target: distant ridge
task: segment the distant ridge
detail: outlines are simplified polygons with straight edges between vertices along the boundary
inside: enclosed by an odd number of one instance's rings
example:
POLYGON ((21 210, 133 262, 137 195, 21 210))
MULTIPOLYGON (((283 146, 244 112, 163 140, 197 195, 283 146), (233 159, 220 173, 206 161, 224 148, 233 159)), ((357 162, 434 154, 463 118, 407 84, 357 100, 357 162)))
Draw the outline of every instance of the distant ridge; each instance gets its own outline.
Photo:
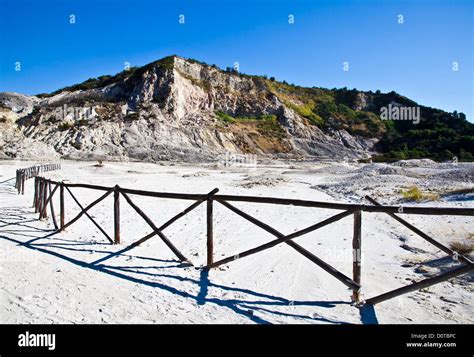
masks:
POLYGON ((230 68, 223 70, 214 65, 173 55, 140 67, 134 67, 116 74, 101 76, 45 94, 35 96, 7 93, 0 93, 0 124, 4 133, 0 141, 4 158, 23 157, 35 151, 45 155, 69 158, 94 159, 101 157, 118 160, 129 159, 150 161, 163 160, 178 160, 191 161, 214 160, 227 153, 252 154, 270 158, 315 159, 319 158, 393 160, 416 158, 431 158, 437 160, 474 160, 474 124, 469 123, 463 113, 448 113, 442 110, 423 106, 393 91, 388 93, 343 89, 308 88, 277 81, 272 77, 241 74, 230 68), (388 107, 392 114, 419 113, 419 119, 392 115, 389 120, 381 120, 388 107))

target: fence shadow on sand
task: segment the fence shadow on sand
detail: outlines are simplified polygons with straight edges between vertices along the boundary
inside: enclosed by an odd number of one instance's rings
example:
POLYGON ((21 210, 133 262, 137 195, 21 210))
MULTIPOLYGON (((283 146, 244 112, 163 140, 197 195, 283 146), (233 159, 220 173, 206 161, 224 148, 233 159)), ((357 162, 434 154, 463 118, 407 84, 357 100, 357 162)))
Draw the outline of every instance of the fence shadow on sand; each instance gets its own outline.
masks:
MULTIPOLYGON (((111 251, 107 249, 110 245, 106 243, 97 243, 78 241, 55 237, 55 230, 41 229, 34 224, 38 219, 28 217, 35 213, 22 207, 1 207, 0 212, 0 238, 16 244, 20 247, 30 249, 53 256, 85 269, 90 269, 138 284, 162 290, 177 296, 192 300, 199 306, 211 304, 228 309, 251 322, 262 324, 270 323, 265 316, 274 316, 278 319, 292 318, 295 322, 343 324, 349 323, 343 320, 329 319, 321 316, 319 309, 331 309, 341 305, 349 305, 348 301, 310 301, 290 300, 284 297, 264 293, 253 290, 220 284, 213 282, 207 269, 199 269, 183 265, 181 261, 173 259, 161 259, 123 253, 118 257, 141 263, 132 265, 95 264, 70 256, 65 253, 101 253, 109 255, 111 251), (299 314, 295 312, 298 306, 315 307, 314 315, 299 314), (257 312, 263 312, 262 316, 257 316, 257 312), (239 298, 233 298, 232 293, 236 294, 239 298), (208 293, 211 288, 215 294, 208 293), (183 271, 183 275, 178 274, 183 271)), ((376 319, 368 320, 361 315, 361 323, 376 323, 376 319)))

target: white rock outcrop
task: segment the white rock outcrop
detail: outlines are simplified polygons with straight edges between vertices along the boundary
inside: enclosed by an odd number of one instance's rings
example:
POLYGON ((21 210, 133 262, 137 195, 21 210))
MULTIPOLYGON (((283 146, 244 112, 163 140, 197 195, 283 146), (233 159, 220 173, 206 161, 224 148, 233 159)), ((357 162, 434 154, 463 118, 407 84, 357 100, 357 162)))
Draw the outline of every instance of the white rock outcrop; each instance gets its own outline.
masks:
POLYGON ((79 159, 94 159, 99 156, 109 160, 181 160, 190 161, 215 160, 227 153, 254 153, 259 155, 297 157, 320 156, 337 158, 366 156, 375 141, 353 137, 346 131, 325 133, 315 125, 310 125, 292 109, 286 106, 267 86, 261 78, 225 72, 213 67, 174 56, 166 67, 157 61, 102 87, 85 90, 65 91, 47 98, 30 97, 14 93, 0 93, 0 113, 2 132, 0 143, 2 157, 23 157, 31 155, 35 152, 45 155, 79 159), (264 115, 276 115, 280 129, 269 132, 251 121, 228 125, 217 118, 216 110, 234 117, 260 117, 264 115), (88 109, 94 115, 78 118, 76 113, 88 109))

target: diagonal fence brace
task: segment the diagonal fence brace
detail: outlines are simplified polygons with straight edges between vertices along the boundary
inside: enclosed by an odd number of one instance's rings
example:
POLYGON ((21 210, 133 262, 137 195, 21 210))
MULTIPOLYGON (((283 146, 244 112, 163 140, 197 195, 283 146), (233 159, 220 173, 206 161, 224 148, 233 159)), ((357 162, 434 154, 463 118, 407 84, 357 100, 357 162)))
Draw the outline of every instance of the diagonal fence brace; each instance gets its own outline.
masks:
POLYGON ((67 228, 77 221, 78 220, 88 211, 103 200, 108 196, 114 191, 114 187, 105 193, 96 200, 90 204, 85 208, 75 217, 63 226, 63 230, 67 228))
MULTIPOLYGON (((168 227, 182 217, 196 208, 201 204, 207 200, 207 197, 210 197, 216 194, 220 190, 216 188, 207 194, 206 199, 198 200, 181 212, 174 216, 158 228, 159 231, 162 231, 168 227)), ((137 241, 122 249, 103 258, 97 260, 89 264, 94 265, 100 263, 107 260, 111 258, 122 254, 134 248, 148 240, 158 234, 154 231, 153 231, 137 241)))
POLYGON ((425 279, 414 283, 382 294, 371 298, 366 300, 365 303, 369 304, 374 305, 401 295, 421 289, 431 286, 455 277, 469 272, 474 270, 474 264, 470 263, 462 266, 443 273, 437 276, 425 279))
MULTIPOLYGON (((109 241, 111 243, 113 243, 113 241, 103 228, 95 221, 89 213, 86 212, 84 213, 93 223, 104 235, 109 241)), ((67 186, 64 186, 70 195, 76 203, 80 208, 82 210, 84 210, 84 208, 80 202, 79 202, 75 196, 67 186)))
MULTIPOLYGON (((454 251, 448 247, 437 241, 422 231, 405 220, 396 215, 392 213, 387 213, 388 215, 412 231, 431 244, 435 246, 442 251, 452 256, 457 255, 458 259, 466 263, 472 263, 472 261, 466 257, 454 251)), ((384 206, 379 203, 374 199, 369 196, 366 196, 366 199, 373 204, 377 206, 384 206)))
POLYGON ((121 193, 126 200, 133 209, 143 218, 154 231, 181 261, 189 261, 171 242, 158 228, 148 216, 134 203, 126 193, 121 191, 121 193))
POLYGON ((244 212, 227 202, 222 200, 216 200, 220 203, 231 210, 235 213, 263 229, 269 233, 277 237, 278 239, 238 254, 234 256, 225 258, 210 265, 208 268, 213 268, 229 262, 242 257, 248 256, 267 249, 281 243, 285 243, 289 245, 294 249, 317 265, 340 281, 354 291, 360 290, 360 285, 321 259, 298 244, 291 240, 297 237, 318 229, 352 214, 360 208, 355 206, 353 209, 337 214, 309 227, 286 236, 275 229, 253 217, 244 212))

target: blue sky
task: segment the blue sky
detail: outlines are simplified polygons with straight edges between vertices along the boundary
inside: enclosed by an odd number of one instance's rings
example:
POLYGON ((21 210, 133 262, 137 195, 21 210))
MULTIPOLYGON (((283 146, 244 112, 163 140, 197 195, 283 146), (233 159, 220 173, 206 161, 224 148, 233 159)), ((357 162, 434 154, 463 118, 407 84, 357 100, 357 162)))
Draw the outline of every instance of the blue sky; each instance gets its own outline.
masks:
POLYGON ((325 1, 309 0, 166 0, 95 0, 0 0, 0 39, 2 43, 0 61, 0 91, 14 91, 29 94, 47 92, 97 76, 122 71, 125 62, 139 66, 171 54, 194 58, 223 68, 239 61, 241 71, 250 74, 266 74, 288 82, 306 86, 355 88, 363 90, 396 91, 422 104, 450 111, 457 110, 465 113, 473 122, 473 32, 474 0, 430 0, 395 1, 381 0, 329 0, 325 1), (185 25, 178 24, 180 14, 185 15, 185 25), (288 24, 289 14, 294 15, 295 24, 288 24), (457 62, 460 70, 452 71, 452 62, 457 62), (15 71, 15 62, 21 62, 21 71, 15 71), (76 24, 69 24, 71 14, 75 15, 76 24), (349 62, 349 71, 343 71, 344 61, 349 62), (403 15, 404 23, 398 24, 398 15, 403 15))

